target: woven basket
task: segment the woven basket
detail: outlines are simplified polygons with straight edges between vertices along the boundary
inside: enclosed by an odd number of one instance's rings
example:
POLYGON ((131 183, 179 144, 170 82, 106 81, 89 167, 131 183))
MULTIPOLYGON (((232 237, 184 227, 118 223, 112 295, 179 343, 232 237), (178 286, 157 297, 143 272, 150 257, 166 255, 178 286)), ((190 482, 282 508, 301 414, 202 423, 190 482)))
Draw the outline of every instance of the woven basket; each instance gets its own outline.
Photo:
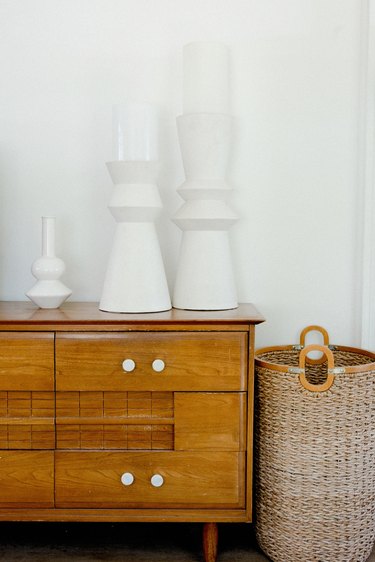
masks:
POLYGON ((275 562, 363 562, 370 556, 375 536, 375 354, 359 349, 329 345, 327 332, 319 326, 309 326, 301 333, 301 345, 259 349, 256 354, 255 429, 255 502, 256 510, 255 524, 257 539, 264 552, 275 562), (319 330, 324 336, 324 345, 304 345, 306 334, 311 330, 319 330), (321 351, 321 359, 312 359, 306 355, 312 351, 321 351))

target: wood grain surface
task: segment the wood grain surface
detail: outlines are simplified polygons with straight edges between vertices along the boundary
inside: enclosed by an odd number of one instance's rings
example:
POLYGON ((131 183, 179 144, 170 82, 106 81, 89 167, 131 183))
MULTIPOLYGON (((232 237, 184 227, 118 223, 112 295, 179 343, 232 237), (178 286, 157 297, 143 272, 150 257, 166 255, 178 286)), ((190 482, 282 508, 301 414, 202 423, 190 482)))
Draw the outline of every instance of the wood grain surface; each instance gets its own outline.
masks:
POLYGON ((244 507, 244 467, 245 457, 244 453, 224 452, 142 452, 137 453, 99 452, 58 452, 56 454, 55 482, 57 507, 94 507, 98 508, 113 507, 137 507, 141 508, 154 507, 204 507, 239 508, 244 507), (164 479, 164 484, 159 488, 154 488, 149 481, 154 474, 160 474, 164 479), (126 472, 134 474, 134 484, 127 486, 121 484, 121 475, 126 472))

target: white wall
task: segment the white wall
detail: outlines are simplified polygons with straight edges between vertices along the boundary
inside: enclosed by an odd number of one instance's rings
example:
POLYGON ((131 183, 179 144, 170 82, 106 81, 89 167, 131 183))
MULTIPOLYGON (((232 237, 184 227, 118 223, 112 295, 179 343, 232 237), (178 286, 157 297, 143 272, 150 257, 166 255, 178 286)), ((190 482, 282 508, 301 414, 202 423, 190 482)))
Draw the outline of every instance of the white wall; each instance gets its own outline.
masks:
POLYGON ((361 344, 363 348, 375 349, 375 220, 375 125, 375 0, 365 0, 362 12, 362 61, 360 121, 359 179, 361 183, 363 196, 362 229, 362 253, 363 275, 362 306, 362 335, 361 344))
POLYGON ((68 266, 63 281, 74 290, 72 300, 99 300, 114 224, 106 207, 112 186, 104 163, 111 159, 111 105, 129 100, 144 100, 160 106, 162 131, 160 190, 165 208, 158 228, 169 282, 173 286, 181 232, 169 219, 182 203, 175 190, 184 179, 174 117, 182 112, 182 46, 194 40, 219 40, 230 46, 232 62, 232 110, 236 124, 229 178, 235 190, 231 203, 242 218, 230 233, 240 301, 255 303, 268 320, 258 331, 258 344, 295 342, 300 329, 309 323, 324 324, 337 344, 360 344, 360 296, 361 278, 359 225, 361 200, 358 179, 358 145, 361 1, 353 0, 135 0, 0 0, 0 299, 25 300, 24 294, 34 283, 29 266, 40 253, 40 217, 44 214, 57 216, 57 250, 68 266))

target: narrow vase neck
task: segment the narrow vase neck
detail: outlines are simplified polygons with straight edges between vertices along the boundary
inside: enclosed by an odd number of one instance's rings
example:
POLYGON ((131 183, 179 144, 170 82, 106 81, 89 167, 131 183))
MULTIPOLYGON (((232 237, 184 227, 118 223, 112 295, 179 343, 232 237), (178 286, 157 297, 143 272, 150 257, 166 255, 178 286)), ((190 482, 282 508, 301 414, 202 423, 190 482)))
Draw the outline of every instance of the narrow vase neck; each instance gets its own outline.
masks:
POLYGON ((55 217, 42 217, 42 253, 43 257, 55 257, 55 217))

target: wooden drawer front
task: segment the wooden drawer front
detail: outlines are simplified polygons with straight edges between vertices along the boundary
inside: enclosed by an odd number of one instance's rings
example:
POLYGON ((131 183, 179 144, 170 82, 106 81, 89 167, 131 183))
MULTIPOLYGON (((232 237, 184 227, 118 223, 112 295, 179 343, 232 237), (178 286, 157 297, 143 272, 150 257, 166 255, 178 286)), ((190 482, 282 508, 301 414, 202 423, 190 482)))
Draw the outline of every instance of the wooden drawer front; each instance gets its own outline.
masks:
POLYGON ((0 391, 0 449, 53 449, 55 446, 55 423, 54 419, 55 409, 55 400, 53 392, 33 391, 0 391))
POLYGON ((92 391, 79 392, 57 391, 56 396, 56 427, 57 449, 66 449, 187 450, 203 450, 242 451, 246 449, 246 393, 242 392, 176 392, 130 391, 126 392, 92 391))
POLYGON ((173 450, 174 438, 174 426, 171 424, 160 425, 154 424, 116 424, 111 425, 107 423, 102 425, 90 424, 70 424, 72 425, 60 424, 57 427, 57 449, 92 449, 109 450, 113 449, 120 450, 173 450))
POLYGON ((13 390, 54 390, 54 334, 52 333, 0 332, 0 390, 4 390, 8 391, 13 390))
POLYGON ((248 332, 225 332, 143 333, 139 332, 110 334, 98 333, 62 333, 56 335, 56 382, 58 390, 116 390, 120 391, 131 390, 187 391, 196 390, 246 390, 248 332), (130 358, 135 364, 134 370, 130 372, 124 371, 122 362, 130 358), (165 364, 164 371, 156 372, 151 365, 157 359, 162 360, 165 364))
POLYGON ((200 453, 168 452, 156 453, 56 452, 56 507, 135 508, 159 507, 244 508, 244 488, 245 460, 244 453, 224 452, 200 453), (121 483, 121 476, 126 473, 134 475, 134 482, 128 486, 121 483), (151 478, 155 475, 161 475, 165 483, 159 487, 154 487, 151 483, 151 478))
POLYGON ((172 450, 174 443, 174 398, 172 392, 151 392, 147 391, 139 392, 134 391, 124 392, 95 391, 75 392, 57 391, 56 396, 56 421, 57 449, 121 449, 172 450))
POLYGON ((194 393, 183 392, 175 394, 175 450, 224 450, 241 451, 246 450, 246 393, 194 393))
POLYGON ((53 449, 55 445, 54 417, 55 413, 54 384, 54 333, 0 332, 0 449, 53 449))
POLYGON ((10 507, 14 508, 31 507, 41 507, 45 508, 54 506, 54 456, 53 452, 46 452, 2 451, 0 457, 0 508, 10 507))

